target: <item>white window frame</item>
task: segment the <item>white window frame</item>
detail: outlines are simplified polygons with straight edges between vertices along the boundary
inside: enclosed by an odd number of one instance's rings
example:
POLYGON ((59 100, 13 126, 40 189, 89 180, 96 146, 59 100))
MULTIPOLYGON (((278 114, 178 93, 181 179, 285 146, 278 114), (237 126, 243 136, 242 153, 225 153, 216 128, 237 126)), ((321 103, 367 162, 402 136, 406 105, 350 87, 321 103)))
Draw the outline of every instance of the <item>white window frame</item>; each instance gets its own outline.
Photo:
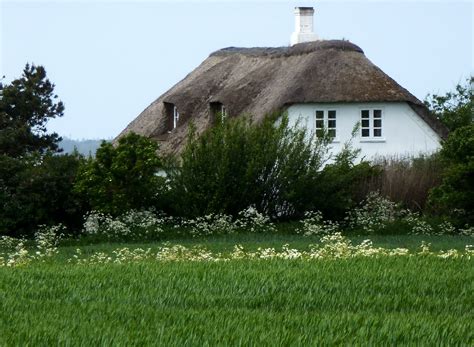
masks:
POLYGON ((176 129, 178 125, 179 121, 179 116, 180 116, 176 106, 174 104, 173 111, 173 129, 176 129))
POLYGON ((385 138, 384 136, 385 132, 384 123, 384 117, 385 111, 383 107, 375 107, 360 107, 359 110, 360 132, 359 133, 360 138, 360 142, 385 142, 385 138), (369 111, 369 118, 362 118, 362 111, 369 111), (374 123, 376 119, 380 119, 380 127, 375 127, 374 123), (364 128, 363 124, 363 120, 369 120, 369 126, 364 128), (374 111, 380 111, 380 118, 375 118, 374 111), (369 136, 363 136, 363 130, 367 130, 367 128, 369 132, 369 136), (381 134, 380 136, 375 136, 375 130, 380 130, 381 134))
POLYGON ((317 132, 324 129, 329 133, 329 131, 334 130, 334 135, 332 138, 332 142, 337 142, 339 141, 338 122, 338 118, 339 110, 335 108, 316 108, 314 111, 315 123, 314 121, 316 137, 317 136, 318 138, 317 132), (329 127, 329 123, 330 119, 335 121, 335 127, 329 127), (333 118, 329 119, 329 112, 335 112, 335 118, 333 118), (323 118, 318 118, 317 117, 318 112, 323 112, 323 118), (323 120, 323 127, 318 126, 318 121, 322 120, 321 119, 323 120))
POLYGON ((221 119, 223 123, 226 120, 227 116, 227 112, 226 108, 222 103, 221 108, 221 119))

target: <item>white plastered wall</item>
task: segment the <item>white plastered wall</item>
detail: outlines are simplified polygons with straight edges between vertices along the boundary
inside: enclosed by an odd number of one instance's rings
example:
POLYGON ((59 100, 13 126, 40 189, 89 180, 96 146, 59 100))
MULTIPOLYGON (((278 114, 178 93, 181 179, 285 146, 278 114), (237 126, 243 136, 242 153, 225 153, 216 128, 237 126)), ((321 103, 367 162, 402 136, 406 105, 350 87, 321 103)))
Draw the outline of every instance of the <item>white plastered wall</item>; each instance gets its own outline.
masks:
POLYGON ((393 103, 336 103, 326 104, 318 103, 296 104, 289 107, 288 112, 290 126, 294 125, 299 121, 299 126, 305 126, 311 131, 315 131, 315 114, 316 110, 336 110, 336 136, 331 145, 332 152, 336 153, 341 150, 345 142, 350 140, 352 131, 355 125, 359 122, 362 109, 382 109, 382 136, 378 138, 361 138, 360 129, 352 140, 353 147, 362 149, 360 156, 370 160, 380 156, 391 157, 401 157, 432 153, 440 149, 440 137, 427 123, 423 121, 406 102, 395 102, 393 103))

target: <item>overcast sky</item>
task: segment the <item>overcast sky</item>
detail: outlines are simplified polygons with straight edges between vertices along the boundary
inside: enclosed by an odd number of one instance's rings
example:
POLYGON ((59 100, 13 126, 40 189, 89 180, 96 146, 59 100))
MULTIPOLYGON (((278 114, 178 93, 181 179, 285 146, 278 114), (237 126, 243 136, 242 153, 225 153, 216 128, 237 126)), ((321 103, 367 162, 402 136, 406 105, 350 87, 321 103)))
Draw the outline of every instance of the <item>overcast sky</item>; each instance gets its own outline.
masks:
POLYGON ((287 46, 294 27, 293 6, 315 6, 315 30, 322 39, 348 39, 362 48, 369 59, 421 100, 429 93, 448 91, 473 72, 474 5, 472 1, 437 1, 358 2, 352 1, 220 1, 144 1, 136 2, 114 1, 93 1, 33 2, 0 0, 1 37, 0 75, 6 75, 4 83, 19 77, 26 62, 44 66, 51 81, 56 84, 56 92, 66 105, 65 117, 50 122, 49 128, 64 136, 75 138, 109 138, 115 136, 146 107, 159 96, 183 78, 196 67, 213 51, 227 46, 287 46))

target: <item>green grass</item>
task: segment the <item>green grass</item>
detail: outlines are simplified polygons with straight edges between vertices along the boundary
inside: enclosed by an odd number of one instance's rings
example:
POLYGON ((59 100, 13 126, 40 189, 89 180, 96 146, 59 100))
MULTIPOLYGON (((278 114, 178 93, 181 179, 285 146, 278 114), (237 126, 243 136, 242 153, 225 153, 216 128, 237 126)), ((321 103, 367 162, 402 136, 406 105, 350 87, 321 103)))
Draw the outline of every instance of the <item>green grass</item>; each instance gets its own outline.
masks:
MULTIPOLYGON (((120 242, 100 243, 85 243, 84 240, 67 240, 61 250, 61 257, 65 259, 69 258, 75 252, 76 248, 81 248, 84 254, 89 254, 99 251, 110 252, 115 249, 122 247, 139 248, 150 248, 155 251, 166 242, 173 244, 180 244, 188 247, 195 246, 203 246, 215 252, 224 252, 231 251, 236 244, 241 244, 246 249, 254 251, 259 247, 273 247, 280 250, 283 244, 289 244, 291 248, 295 248, 301 250, 308 250, 310 244, 315 244, 319 242, 319 237, 304 237, 300 235, 280 233, 264 234, 255 234, 242 234, 216 235, 204 237, 191 238, 187 237, 168 237, 162 241, 136 242, 129 242, 125 244, 120 242)), ((367 236, 351 236, 349 237, 356 245, 366 239, 371 239, 375 246, 389 248, 403 247, 412 250, 418 249, 423 241, 431 243, 431 249, 436 251, 441 250, 454 249, 463 250, 467 244, 474 244, 474 238, 466 236, 455 236, 447 235, 443 236, 413 235, 371 235, 367 236)))
MULTIPOLYGON (((61 249, 61 256, 49 263, 37 263, 17 268, 0 268, 0 346, 35 345, 164 345, 191 345, 195 346, 216 345, 355 345, 474 345, 474 259, 443 259, 419 256, 307 261, 273 260, 269 261, 243 260, 216 263, 194 262, 166 262, 145 261, 139 263, 95 265, 73 265, 64 263, 67 255, 77 247, 70 245, 61 249)), ((188 245, 203 244, 216 251, 226 250, 238 242, 249 247, 280 247, 284 242, 301 249, 316 241, 294 236, 230 235, 186 240, 181 238, 178 243, 188 245)), ((462 248, 473 238, 395 236, 372 237, 377 245, 418 247, 422 239, 431 242, 437 249, 462 248)), ((125 247, 158 247, 158 243, 143 244, 98 244, 80 247, 87 252, 125 247)), ((358 241, 367 237, 353 237, 358 241)))

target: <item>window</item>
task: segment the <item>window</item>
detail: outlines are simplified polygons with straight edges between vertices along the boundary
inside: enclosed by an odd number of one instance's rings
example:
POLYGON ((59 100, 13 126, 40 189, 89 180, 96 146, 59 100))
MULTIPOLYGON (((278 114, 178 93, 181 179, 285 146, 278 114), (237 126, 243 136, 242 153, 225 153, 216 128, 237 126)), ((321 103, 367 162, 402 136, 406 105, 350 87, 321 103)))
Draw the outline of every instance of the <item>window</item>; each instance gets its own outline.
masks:
POLYGON ((382 138, 382 109, 374 109, 372 110, 361 110, 361 137, 366 138, 382 138))
POLYGON ((316 110, 316 136, 321 137, 326 130, 330 137, 336 137, 336 110, 316 110))
POLYGON ((221 113, 220 111, 221 115, 222 121, 226 121, 225 120, 227 116, 227 112, 226 109, 224 105, 222 105, 221 108, 221 113))
POLYGON ((221 103, 219 102, 211 102, 210 105, 210 111, 211 119, 213 123, 217 120, 219 119, 223 122, 224 122, 228 115, 226 107, 221 103))
POLYGON ((173 129, 174 129, 178 126, 179 118, 179 113, 176 106, 174 106, 173 111, 173 129))
POLYGON ((176 106, 172 103, 164 102, 164 110, 167 124, 167 128, 169 132, 176 128, 180 125, 179 120, 180 116, 179 111, 178 111, 176 106))

